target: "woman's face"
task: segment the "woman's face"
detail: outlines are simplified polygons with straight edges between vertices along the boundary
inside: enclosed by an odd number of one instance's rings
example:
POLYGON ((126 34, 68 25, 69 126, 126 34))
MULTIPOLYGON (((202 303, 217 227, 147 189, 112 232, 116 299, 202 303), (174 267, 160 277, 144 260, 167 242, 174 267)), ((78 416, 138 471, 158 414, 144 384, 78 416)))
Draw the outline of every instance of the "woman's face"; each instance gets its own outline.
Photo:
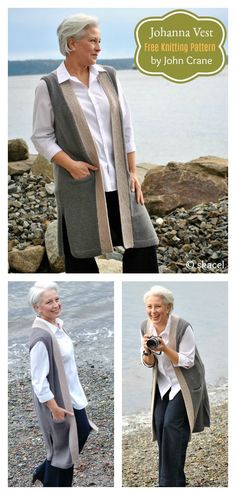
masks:
POLYGON ((72 48, 72 54, 77 57, 78 64, 85 66, 89 66, 95 64, 97 60, 98 55, 101 50, 100 43, 101 41, 100 36, 100 32, 99 28, 94 26, 90 26, 86 31, 86 35, 78 41, 73 38, 68 42, 69 48, 72 48))
POLYGON ((54 289, 49 289, 44 291, 40 298, 39 302, 35 306, 35 308, 39 316, 51 323, 55 323, 56 318, 60 315, 61 309, 61 304, 59 296, 56 290, 54 289))
POLYGON ((171 305, 170 304, 166 304, 162 297, 160 296, 152 295, 147 298, 146 303, 146 309, 149 320, 150 319, 154 326, 160 327, 164 327, 166 326, 170 311, 171 307, 171 305))

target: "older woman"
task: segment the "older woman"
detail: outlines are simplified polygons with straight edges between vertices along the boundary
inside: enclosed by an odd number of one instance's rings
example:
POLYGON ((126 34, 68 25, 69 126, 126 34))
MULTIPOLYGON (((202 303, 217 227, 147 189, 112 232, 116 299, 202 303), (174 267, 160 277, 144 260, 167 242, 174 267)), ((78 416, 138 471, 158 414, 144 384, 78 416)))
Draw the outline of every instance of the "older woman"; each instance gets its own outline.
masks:
POLYGON ((33 476, 33 484, 37 480, 41 481, 44 487, 53 487, 72 486, 74 464, 78 464, 79 453, 83 448, 91 430, 97 428, 87 417, 86 410, 87 400, 79 380, 74 355, 72 341, 64 329, 63 322, 59 317, 61 310, 61 305, 57 285, 53 283, 45 283, 38 282, 30 289, 29 301, 37 315, 33 323, 33 329, 30 339, 30 357, 33 394, 36 411, 47 450, 47 459, 35 469, 33 476))
POLYGON ((186 486, 186 482, 184 470, 186 452, 191 433, 202 431, 204 427, 210 425, 210 419, 209 404, 205 380, 204 366, 201 360, 195 343, 195 339, 191 325, 183 319, 172 314, 174 298, 170 290, 159 286, 154 286, 143 296, 148 319, 144 321, 141 327, 142 353, 142 361, 144 365, 153 369, 152 414, 153 440, 157 439, 159 450, 159 487, 181 487, 186 486))
POLYGON ((130 113, 114 68, 95 64, 100 51, 100 31, 96 18, 80 14, 65 19, 59 26, 57 31, 61 53, 66 57, 57 70, 42 78, 36 90, 34 111, 32 140, 38 152, 54 163, 55 189, 58 211, 58 234, 59 252, 65 259, 65 272, 90 273, 99 272, 94 256, 111 252, 114 246, 123 245, 125 249, 123 260, 123 271, 127 273, 158 272, 156 253, 157 237, 144 204, 141 188, 136 174, 135 149, 130 113))

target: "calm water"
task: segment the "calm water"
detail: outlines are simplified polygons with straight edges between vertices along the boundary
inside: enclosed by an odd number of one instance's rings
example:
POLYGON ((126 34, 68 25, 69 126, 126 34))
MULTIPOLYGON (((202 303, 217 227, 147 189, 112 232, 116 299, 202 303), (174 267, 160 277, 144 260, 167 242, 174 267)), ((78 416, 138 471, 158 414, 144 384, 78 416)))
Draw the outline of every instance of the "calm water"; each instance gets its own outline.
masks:
MULTIPOLYGON (((206 378, 212 400, 219 400, 220 396, 225 396, 226 390, 228 365, 227 352, 227 282, 204 282, 176 282, 162 284, 174 292, 175 302, 174 313, 179 315, 191 323, 195 334, 197 345, 206 369, 206 378)), ((150 403, 151 370, 140 364, 140 323, 146 319, 143 301, 143 294, 155 284, 141 282, 135 283, 124 282, 123 287, 123 413, 126 415, 147 409, 150 403)))
MULTIPOLYGON (((137 150, 137 161, 158 164, 165 164, 169 161, 185 161, 206 155, 211 155, 227 157, 227 81, 228 69, 226 68, 216 76, 206 77, 200 77, 188 83, 182 84, 176 84, 166 80, 162 77, 152 77, 141 74, 138 70, 119 71, 119 77, 129 103, 133 120, 137 150)), ((36 153, 30 141, 32 120, 32 112, 35 88, 41 76, 15 76, 9 78, 9 138, 23 137, 30 147, 31 152, 36 153)))
MULTIPOLYGON (((62 305, 62 312, 60 317, 63 319, 65 328, 68 330, 74 342, 78 342, 86 346, 88 350, 88 354, 96 352, 96 358, 102 360, 110 358, 112 360, 113 354, 113 283, 107 282, 58 282, 62 305), (104 345, 99 345, 100 352, 97 352, 96 345, 98 338, 100 342, 104 338, 104 345)), ((16 372, 16 375, 20 375, 21 371, 22 361, 28 363, 28 343, 32 325, 35 316, 31 308, 27 302, 28 292, 33 283, 31 282, 9 282, 9 369, 16 372)))

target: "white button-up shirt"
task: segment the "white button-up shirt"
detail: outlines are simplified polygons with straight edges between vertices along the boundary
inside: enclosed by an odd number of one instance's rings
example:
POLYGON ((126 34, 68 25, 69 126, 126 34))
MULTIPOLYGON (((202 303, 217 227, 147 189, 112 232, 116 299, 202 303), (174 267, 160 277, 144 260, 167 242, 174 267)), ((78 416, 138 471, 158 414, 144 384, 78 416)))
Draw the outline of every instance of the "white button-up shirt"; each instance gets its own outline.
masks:
MULTIPOLYGON (((73 346, 71 339, 63 330, 63 321, 57 317, 56 323, 57 321, 58 327, 44 320, 55 336, 59 345, 70 395, 73 407, 76 409, 84 409, 87 405, 87 400, 78 376, 74 355, 73 346)), ((42 403, 51 400, 54 396, 50 388, 47 378, 49 371, 49 359, 47 349, 45 345, 42 341, 38 341, 33 347, 30 352, 31 372, 31 376, 33 389, 38 399, 42 403)), ((37 318, 41 320, 38 316, 37 318)))
MULTIPOLYGON (((174 365, 169 359, 163 351, 160 355, 156 352, 152 352, 155 357, 158 361, 158 385, 161 397, 162 399, 167 392, 170 388, 169 397, 170 400, 174 398, 181 388, 177 379, 174 368, 176 366, 187 368, 191 368, 194 364, 195 354, 195 339, 192 328, 188 326, 182 338, 179 346, 178 359, 178 364, 174 365)), ((168 346, 169 342, 169 336, 171 321, 171 316, 169 316, 167 324, 164 330, 158 335, 163 338, 164 343, 168 346)), ((150 330, 149 331, 150 335, 157 335, 157 332, 154 326, 150 326, 150 330)), ((143 360, 143 364, 146 365, 146 364, 143 360)))
MULTIPOLYGON (((105 191, 112 191, 117 189, 111 124, 110 107, 108 100, 101 85, 98 80, 98 73, 105 70, 97 64, 90 66, 89 81, 89 88, 85 85, 76 77, 70 75, 65 66, 63 61, 56 71, 59 84, 67 80, 70 80, 72 87, 84 113, 96 147, 104 183, 105 191)), ((62 150, 56 142, 54 127, 54 113, 45 80, 41 80, 36 89, 33 117, 33 134, 31 138, 36 150, 50 161, 56 153, 62 150)), ((117 80, 119 99, 122 112, 126 153, 135 151, 135 147, 133 131, 130 112, 119 81, 117 80)))

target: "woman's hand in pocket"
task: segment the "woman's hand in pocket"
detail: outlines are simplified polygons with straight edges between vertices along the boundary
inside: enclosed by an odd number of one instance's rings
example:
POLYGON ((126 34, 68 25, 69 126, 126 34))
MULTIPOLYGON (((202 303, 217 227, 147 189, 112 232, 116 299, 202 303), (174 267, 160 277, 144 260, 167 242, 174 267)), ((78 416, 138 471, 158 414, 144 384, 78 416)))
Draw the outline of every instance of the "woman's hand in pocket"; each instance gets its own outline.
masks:
POLYGON ((74 416, 74 414, 72 412, 68 411, 67 410, 60 407, 57 407, 56 409, 52 411, 52 416, 54 421, 62 421, 64 420, 66 415, 70 416, 74 416))
POLYGON ((70 172, 71 176, 76 180, 80 180, 90 176, 90 170, 95 171, 99 170, 98 169, 98 167, 93 165, 86 162, 78 161, 74 161, 73 166, 72 168, 71 166, 70 172))
POLYGON ((71 412, 65 409, 60 407, 56 402, 54 398, 49 400, 45 403, 51 412, 52 416, 54 421, 62 421, 64 420, 66 415, 70 416, 74 416, 73 412, 71 412))

